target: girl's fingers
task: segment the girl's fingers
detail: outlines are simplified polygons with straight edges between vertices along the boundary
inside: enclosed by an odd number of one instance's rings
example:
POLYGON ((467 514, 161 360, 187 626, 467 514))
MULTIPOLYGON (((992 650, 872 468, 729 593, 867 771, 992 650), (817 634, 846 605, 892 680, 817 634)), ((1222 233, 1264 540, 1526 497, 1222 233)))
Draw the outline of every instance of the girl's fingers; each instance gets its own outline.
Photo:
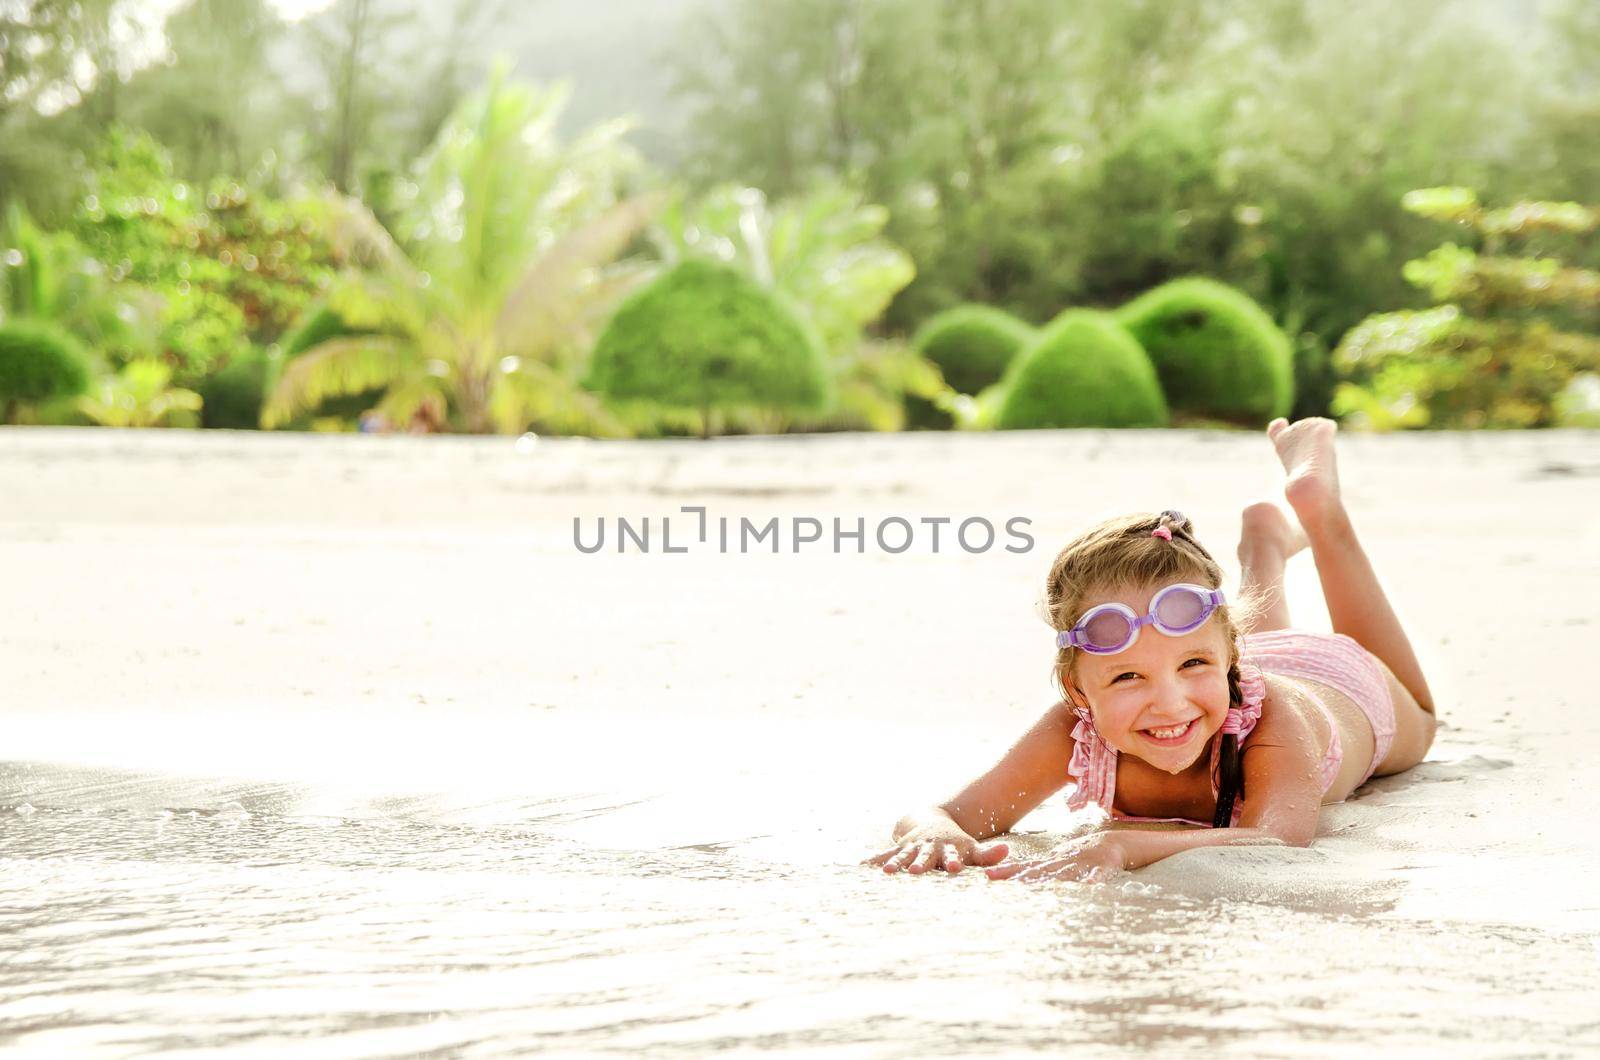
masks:
POLYGON ((1068 860, 1055 860, 1043 862, 1009 862, 985 869, 988 877, 993 880, 1012 879, 1026 883, 1060 879, 1078 879, 1080 874, 1074 865, 1068 860))
POLYGON ((903 846, 896 851, 883 866, 884 871, 890 873, 900 871, 915 853, 915 846, 903 846))
POLYGON ((985 871, 990 880, 1003 880, 1012 878, 1023 872, 1029 867, 1028 863, 1022 862, 1010 862, 989 867, 985 871))
POLYGON ((919 845, 916 858, 909 867, 907 871, 913 874, 920 874, 926 871, 932 862, 939 844, 929 843, 924 843, 919 845))
POLYGON ((958 874, 963 869, 963 860, 956 847, 948 843, 942 845, 941 864, 946 871, 951 874, 958 874))
POLYGON ((986 847, 979 847, 975 849, 970 861, 974 866, 983 866, 996 865, 1003 861, 1009 854, 1009 846, 1004 843, 996 843, 986 847))
POLYGON ((1054 863, 1035 864, 1017 876, 1018 881, 1029 883, 1059 878, 1060 868, 1054 863))
POLYGON ((889 849, 862 860, 859 864, 863 865, 880 866, 884 865, 900 848, 898 845, 889 849))

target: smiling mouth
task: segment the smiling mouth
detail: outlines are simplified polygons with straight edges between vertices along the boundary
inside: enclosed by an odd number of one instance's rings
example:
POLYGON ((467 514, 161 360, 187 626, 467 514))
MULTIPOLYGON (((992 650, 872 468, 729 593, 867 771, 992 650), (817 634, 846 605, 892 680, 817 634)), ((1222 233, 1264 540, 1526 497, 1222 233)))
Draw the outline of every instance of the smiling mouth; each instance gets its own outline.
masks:
POLYGON ((1183 741, 1191 732, 1199 719, 1195 718, 1181 725, 1168 728, 1140 730, 1141 734, 1153 742, 1160 744, 1175 744, 1183 741))

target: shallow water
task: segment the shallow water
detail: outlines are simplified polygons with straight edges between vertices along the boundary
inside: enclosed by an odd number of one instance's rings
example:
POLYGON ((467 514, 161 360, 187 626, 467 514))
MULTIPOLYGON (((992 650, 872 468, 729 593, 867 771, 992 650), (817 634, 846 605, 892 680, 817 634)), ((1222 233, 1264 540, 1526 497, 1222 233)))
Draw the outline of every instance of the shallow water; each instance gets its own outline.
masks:
MULTIPOLYGON (((97 1046, 115 1051, 233 1049, 258 1053, 478 1055, 554 1051, 660 1056, 827 1047, 868 1055, 1005 1053, 1095 1045, 1110 1054, 1202 1047, 1278 1056, 1369 1043, 1470 1056, 1545 1054, 1600 1046, 1598 935, 1509 924, 1412 918, 1398 909, 1406 879, 1363 876, 1361 855, 1322 850, 1253 850, 1254 895, 1236 893, 1237 858, 1222 875, 1134 873, 1104 884, 1013 885, 979 877, 886 877, 841 859, 852 851, 794 819, 778 821, 773 834, 659 846, 687 805, 681 793, 609 809, 589 797, 553 810, 550 800, 395 798, 337 807, 335 794, 296 785, 256 785, 8 763, 0 776, 0 1024, 10 1044, 57 1056, 97 1046), (628 816, 644 845, 629 847, 595 823, 628 816), (1306 869, 1332 861, 1346 884, 1306 869)), ((766 792, 768 806, 781 806, 787 785, 766 792)))
MULTIPOLYGON (((1572 475, 1600 469, 1600 443, 1580 437, 1353 441, 1346 460, 1353 499, 1438 691, 1446 722, 1428 762, 1325 810, 1314 846, 1195 851, 1097 885, 992 883, 981 876, 888 876, 858 865, 905 810, 945 796, 996 757, 1048 703, 1035 582, 1049 556, 634 557, 573 558, 563 539, 574 512, 655 510, 734 483, 777 483, 760 512, 1007 511, 1022 495, 1043 539, 1086 515, 1025 488, 1063 466, 1095 480, 1115 509, 1162 491, 1225 541, 1227 514, 1255 497, 1253 440, 1200 437, 1214 452, 1189 498, 1166 461, 1177 434, 872 441, 554 450, 545 464, 488 443, 413 447, 305 440, 0 434, 0 561, 11 597, 0 621, 6 743, 0 746, 0 1044, 23 1056, 227 1051, 268 1056, 743 1053, 1164 1055, 1196 1047, 1258 1056, 1323 1055, 1373 1047, 1415 1056, 1580 1055, 1600 1050, 1600 854, 1592 839, 1600 772, 1580 750, 1600 740, 1600 710, 1581 674, 1600 615, 1569 587, 1596 582, 1596 502, 1572 475), (1495 629, 1512 654, 1494 657, 1470 621, 1485 584, 1500 586, 1495 629)), ((1094 820, 1068 815, 1059 796, 1025 820, 1016 848, 1037 855, 1094 820)), ((1315 580, 1303 565, 1289 574, 1297 615, 1315 614, 1315 580)))

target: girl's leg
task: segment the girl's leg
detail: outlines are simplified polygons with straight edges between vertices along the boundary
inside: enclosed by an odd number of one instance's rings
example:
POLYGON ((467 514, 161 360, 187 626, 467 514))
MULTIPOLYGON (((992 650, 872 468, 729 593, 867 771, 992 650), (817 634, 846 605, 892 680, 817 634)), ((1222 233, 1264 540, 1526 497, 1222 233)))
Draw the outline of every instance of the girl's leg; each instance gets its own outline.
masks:
POLYGON ((1241 567, 1241 596, 1254 600, 1259 610, 1249 632, 1263 632, 1285 629, 1290 626, 1289 610, 1284 596, 1283 577, 1287 559, 1307 546, 1306 538, 1275 504, 1260 502, 1247 507, 1242 514, 1242 531, 1237 553, 1241 567))
POLYGON ((1302 419, 1291 425, 1280 417, 1266 428, 1288 475, 1285 494, 1308 538, 1334 630, 1350 637, 1384 662, 1422 709, 1433 715, 1434 703, 1413 650, 1360 543, 1339 495, 1334 448, 1335 422, 1321 418, 1302 419))

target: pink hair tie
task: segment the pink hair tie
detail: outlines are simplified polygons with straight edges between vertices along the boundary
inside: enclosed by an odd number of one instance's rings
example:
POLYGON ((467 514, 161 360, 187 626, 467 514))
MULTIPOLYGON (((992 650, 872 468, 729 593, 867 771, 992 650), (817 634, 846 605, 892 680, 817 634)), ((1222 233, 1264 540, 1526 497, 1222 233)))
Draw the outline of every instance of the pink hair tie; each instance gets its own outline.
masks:
POLYGON ((1152 531, 1152 536, 1159 537, 1169 542, 1172 540, 1172 535, 1170 530, 1163 526, 1159 526, 1152 531))

